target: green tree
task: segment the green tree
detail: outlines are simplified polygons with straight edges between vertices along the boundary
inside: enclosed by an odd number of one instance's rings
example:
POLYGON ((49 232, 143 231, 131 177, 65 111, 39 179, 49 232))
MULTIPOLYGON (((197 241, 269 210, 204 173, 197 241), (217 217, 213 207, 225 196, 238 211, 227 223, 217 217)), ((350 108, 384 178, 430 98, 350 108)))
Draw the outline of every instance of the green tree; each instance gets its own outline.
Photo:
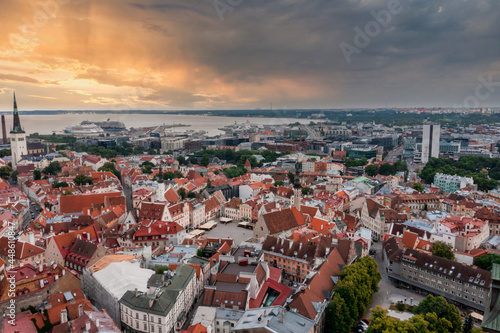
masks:
POLYGON ((1 178, 6 180, 9 179, 10 175, 10 174, 12 170, 9 166, 2 166, 4 167, 0 167, 0 176, 1 178))
POLYGON ((394 175, 396 172, 395 166, 389 163, 385 163, 379 166, 379 173, 386 176, 389 175, 394 175))
POLYGON ((62 196, 68 196, 73 194, 71 190, 69 189, 65 190, 62 194, 62 196))
POLYGON ((378 271, 378 266, 374 259, 370 257, 364 257, 359 259, 353 264, 347 266, 340 272, 339 276, 340 280, 334 290, 334 296, 327 308, 327 320, 332 323, 339 322, 339 326, 335 325, 329 325, 325 328, 326 332, 332 333, 341 332, 349 332, 356 322, 364 315, 366 308, 370 303, 373 295, 378 289, 378 283, 381 277, 378 271))
POLYGON ((120 172, 117 170, 115 165, 116 161, 115 162, 111 161, 112 162, 107 162, 103 164, 104 165, 97 170, 99 171, 110 172, 112 173, 120 179, 121 177, 120 172))
POLYGON ((150 174, 153 172, 152 169, 155 165, 151 162, 149 161, 145 161, 140 165, 143 173, 150 174))
POLYGON ((313 189, 309 187, 305 187, 301 189, 303 195, 309 195, 313 193, 313 189))
POLYGON ((178 161, 180 165, 187 165, 187 162, 185 157, 181 155, 182 156, 178 156, 177 158, 177 162, 178 161))
POLYGON ((275 181, 274 186, 276 187, 283 186, 284 184, 284 182, 279 180, 277 181, 275 181))
POLYGON ((33 174, 34 176, 34 180, 40 180, 41 178, 41 171, 37 169, 38 170, 34 170, 33 174))
POLYGON ((444 297, 440 296, 435 297, 431 295, 429 295, 413 309, 415 314, 420 314, 425 315, 426 320, 431 323, 430 328, 432 331, 443 332, 449 331, 450 332, 461 332, 462 326, 462 320, 460 316, 460 313, 454 305, 448 303, 444 297), (434 314, 434 317, 428 317, 428 314, 434 314), (435 328, 432 330, 433 325, 435 328))
POLYGON ((164 274, 164 272, 169 271, 170 271, 170 268, 166 265, 158 265, 156 266, 155 267, 155 274, 164 274))
POLYGON ((415 190, 421 193, 422 192, 423 192, 425 188, 424 187, 421 183, 413 183, 415 184, 411 187, 415 190))
POLYGON ((187 194, 187 198, 192 198, 190 199, 195 198, 196 198, 196 194, 194 192, 190 192, 187 194))
POLYGON ((489 253, 475 258, 474 261, 474 265, 475 265, 482 269, 486 270, 491 271, 493 263, 495 263, 500 264, 500 255, 498 255, 491 253, 489 253))
POLYGON ((50 175, 57 175, 60 171, 61 173, 62 168, 59 162, 57 161, 52 161, 47 167, 43 169, 43 173, 50 175))
POLYGON ((454 253, 453 253, 451 245, 440 241, 436 241, 433 245, 432 250, 432 254, 436 256, 451 260, 454 260, 454 253))
POLYGON ((10 176, 11 180, 15 183, 17 183, 18 171, 16 170, 14 170, 11 174, 10 176))
POLYGON ((324 329, 326 333, 339 333, 350 332, 351 327, 353 327, 355 323, 352 319, 349 314, 349 310, 343 298, 335 294, 328 306, 326 310, 325 323, 325 327, 324 329))
POLYGON ((94 182, 93 181, 92 177, 87 176, 82 174, 78 175, 73 179, 74 184, 78 186, 86 185, 86 184, 90 185, 94 182))
POLYGON ((63 181, 61 182, 55 181, 52 186, 54 188, 68 187, 69 186, 68 183, 67 183, 63 181))
POLYGON ((136 155, 142 155, 144 152, 144 147, 142 146, 135 146, 133 149, 133 154, 136 155))
POLYGON ((230 179, 233 178, 238 177, 245 174, 248 171, 243 167, 229 167, 231 168, 227 168, 223 171, 226 177, 230 179))
POLYGON ((379 171, 379 169, 376 165, 372 164, 365 167, 365 172, 367 176, 373 177, 377 175, 379 171))
POLYGON ((291 172, 288 173, 288 178, 291 184, 292 182, 292 185, 295 181, 295 174, 291 172))
POLYGON ((182 200, 184 200, 186 197, 186 191, 182 186, 178 191, 178 193, 182 200))
POLYGON ((1 149, 0 152, 0 158, 2 158, 6 156, 10 156, 11 154, 11 150, 9 149, 1 149))
POLYGON ((207 167, 209 165, 210 159, 208 155, 204 155, 200 160, 200 165, 207 167))
POLYGON ((474 324, 473 319, 470 313, 465 319, 464 321, 463 328, 463 333, 472 333, 472 329, 474 328, 474 324))

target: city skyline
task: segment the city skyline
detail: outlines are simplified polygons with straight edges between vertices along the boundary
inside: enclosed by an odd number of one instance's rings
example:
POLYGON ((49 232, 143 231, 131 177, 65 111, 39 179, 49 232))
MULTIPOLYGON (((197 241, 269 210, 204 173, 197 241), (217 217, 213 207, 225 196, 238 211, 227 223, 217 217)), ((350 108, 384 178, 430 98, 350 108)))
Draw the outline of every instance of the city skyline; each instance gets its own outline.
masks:
POLYGON ((0 36, 0 108, 11 110, 13 89, 23 96, 20 110, 211 110, 269 108, 271 103, 278 109, 298 109, 404 107, 500 106, 500 66, 496 41, 500 36, 499 3, 492 1, 413 1, 409 0, 328 2, 321 0, 304 2, 279 0, 270 3, 263 1, 233 1, 231 7, 226 1, 196 2, 191 0, 162 2, 148 1, 120 3, 116 0, 103 3, 84 0, 49 0, 32 5, 27 1, 6 0, 1 3, 0 19, 4 22, 0 36))

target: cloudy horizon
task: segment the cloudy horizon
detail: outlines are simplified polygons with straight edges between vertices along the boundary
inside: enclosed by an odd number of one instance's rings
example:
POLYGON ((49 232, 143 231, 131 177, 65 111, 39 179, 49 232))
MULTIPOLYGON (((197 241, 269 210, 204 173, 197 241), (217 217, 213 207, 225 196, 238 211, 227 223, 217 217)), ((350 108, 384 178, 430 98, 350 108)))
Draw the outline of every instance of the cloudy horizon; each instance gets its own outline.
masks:
POLYGON ((275 108, 304 109, 404 107, 500 106, 500 2, 493 0, 310 0, 306 1, 292 0, 155 0, 47 0, 35 1, 3 0, 0 4, 1 33, 0 38, 0 110, 7 111, 12 108, 12 90, 16 91, 20 110, 201 110, 269 108, 271 102, 275 108))

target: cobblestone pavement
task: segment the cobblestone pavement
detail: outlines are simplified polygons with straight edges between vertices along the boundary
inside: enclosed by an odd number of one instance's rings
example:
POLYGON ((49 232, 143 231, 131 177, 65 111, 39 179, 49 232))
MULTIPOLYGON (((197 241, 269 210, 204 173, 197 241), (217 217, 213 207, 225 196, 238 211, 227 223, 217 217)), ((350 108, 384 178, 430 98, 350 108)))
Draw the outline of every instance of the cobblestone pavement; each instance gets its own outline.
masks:
POLYGON ((238 227, 238 222, 235 221, 225 224, 219 222, 218 218, 214 220, 218 222, 217 227, 205 233, 204 237, 228 238, 233 238, 236 245, 238 245, 242 242, 247 240, 253 237, 253 231, 249 229, 238 227))
POLYGON ((381 281, 379 283, 379 291, 373 295, 371 304, 368 306, 365 314, 365 318, 369 318, 370 314, 370 309, 380 305, 383 309, 388 309, 390 305, 395 304, 401 301, 406 302, 406 304, 411 304, 416 305, 425 298, 425 295, 419 294, 414 291, 408 289, 395 287, 397 286, 388 279, 383 262, 382 251, 382 242, 373 243, 372 249, 377 251, 375 258, 379 268, 379 271, 382 277, 381 281))

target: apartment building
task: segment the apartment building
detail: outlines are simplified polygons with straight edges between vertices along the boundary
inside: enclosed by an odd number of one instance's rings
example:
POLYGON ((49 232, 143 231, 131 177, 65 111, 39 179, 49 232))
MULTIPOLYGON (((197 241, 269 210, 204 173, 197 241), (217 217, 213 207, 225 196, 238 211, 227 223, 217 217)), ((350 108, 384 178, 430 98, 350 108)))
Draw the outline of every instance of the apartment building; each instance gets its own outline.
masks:
POLYGON ((458 251, 463 252, 468 252, 479 247, 484 240, 489 237, 490 233, 488 223, 480 219, 461 216, 462 217, 447 217, 435 225, 436 226, 433 231, 430 239, 432 242, 441 241, 449 244, 458 251))
POLYGON ((240 207, 242 203, 242 200, 238 198, 234 197, 229 201, 229 202, 222 206, 223 212, 223 216, 227 218, 229 218, 235 221, 240 221, 241 219, 240 207))
POLYGON ((371 199, 366 198, 364 203, 362 207, 361 214, 361 225, 371 230, 373 233, 372 237, 379 240, 382 239, 383 234, 389 230, 391 223, 402 223, 407 220, 407 216, 404 214, 400 214, 392 209, 382 205, 371 199))
POLYGON ((130 290, 125 293, 120 300, 120 304, 121 322, 125 332, 130 333, 146 332, 151 333, 167 333, 180 330, 194 301, 196 278, 196 269, 188 265, 179 265, 174 272, 167 271, 163 274, 156 274, 152 275, 147 284, 148 289, 147 292, 132 291, 130 290))
POLYGON ((445 297, 449 302, 480 311, 485 311, 485 307, 488 302, 491 283, 491 272, 472 266, 439 257, 416 250, 406 248, 401 239, 393 237, 385 241, 383 245, 383 252, 384 262, 387 272, 389 278, 398 282, 402 285, 406 286, 429 293, 445 297))
POLYGON ((434 185, 440 188, 441 191, 446 192, 455 192, 463 188, 474 185, 474 181, 472 177, 462 177, 455 175, 449 175, 445 174, 437 173, 434 178, 434 185))

